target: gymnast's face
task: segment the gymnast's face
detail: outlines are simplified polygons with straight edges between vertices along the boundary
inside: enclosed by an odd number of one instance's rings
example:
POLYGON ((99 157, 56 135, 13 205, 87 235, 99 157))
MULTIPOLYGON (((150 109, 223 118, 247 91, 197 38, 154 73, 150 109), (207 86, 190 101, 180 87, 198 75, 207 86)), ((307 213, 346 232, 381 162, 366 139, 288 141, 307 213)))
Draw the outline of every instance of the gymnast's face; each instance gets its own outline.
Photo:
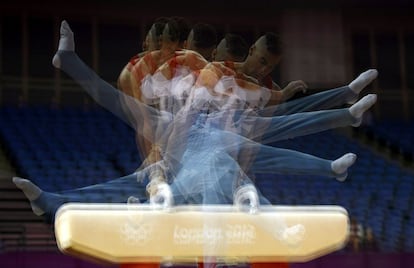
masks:
POLYGON ((149 34, 147 34, 144 41, 143 40, 142 47, 142 51, 147 51, 148 49, 148 37, 149 39, 148 35, 149 34))
POLYGON ((171 32, 169 24, 167 23, 164 28, 163 31, 161 38, 161 47, 165 47, 174 48, 178 47, 179 43, 179 41, 177 40, 173 41, 173 39, 179 38, 175 36, 174 37, 172 32, 171 32))
POLYGON ((185 48, 191 50, 196 51, 196 48, 194 44, 194 32, 195 31, 191 30, 185 43, 185 48))
POLYGON ((224 37, 219 43, 212 53, 212 57, 214 61, 222 61, 231 60, 228 54, 227 47, 226 39, 224 37))
POLYGON ((150 51, 159 50, 160 48, 161 41, 159 37, 156 36, 155 32, 156 32, 154 24, 149 31, 147 35, 146 40, 147 50, 150 51))
POLYGON ((165 26, 161 37, 163 45, 164 44, 170 42, 171 42, 170 33, 169 27, 167 23, 165 26))
POLYGON ((261 37, 250 49, 245 64, 249 65, 247 69, 249 73, 246 74, 260 80, 265 77, 270 74, 279 63, 281 59, 281 55, 276 55, 268 51, 267 49, 265 37, 261 37))

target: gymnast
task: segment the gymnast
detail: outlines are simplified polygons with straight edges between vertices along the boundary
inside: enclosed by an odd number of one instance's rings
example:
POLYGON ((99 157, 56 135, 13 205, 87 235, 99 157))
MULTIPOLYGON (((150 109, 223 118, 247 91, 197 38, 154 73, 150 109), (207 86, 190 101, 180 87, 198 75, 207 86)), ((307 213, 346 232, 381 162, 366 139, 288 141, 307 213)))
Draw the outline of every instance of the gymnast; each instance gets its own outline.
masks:
POLYGON ((204 57, 208 61, 212 60, 212 53, 215 48, 217 40, 217 35, 215 30, 210 24, 202 23, 196 23, 192 28, 185 43, 184 47, 185 49, 195 51, 204 57))
POLYGON ((161 49, 161 36, 163 32, 164 26, 169 19, 162 17, 156 19, 147 33, 144 40, 143 45, 143 51, 131 57, 127 64, 125 65, 120 74, 117 81, 117 85, 118 89, 119 89, 127 94, 131 94, 130 92, 132 91, 130 83, 130 77, 133 66, 144 56, 149 52, 161 49))
POLYGON ((245 40, 240 35, 232 33, 227 33, 220 41, 212 53, 212 60, 218 62, 230 61, 231 62, 243 62, 247 56, 248 50, 248 46, 245 40))
MULTIPOLYGON (((283 115, 307 111, 319 110, 322 108, 331 108, 357 99, 359 94, 377 75, 377 70, 368 70, 360 75, 347 86, 325 91, 295 100, 286 102, 256 110, 262 116, 271 114, 276 115, 283 115)), ((190 89, 195 78, 188 79, 188 77, 182 79, 174 85, 167 82, 178 77, 177 72, 182 78, 184 71, 177 71, 177 66, 184 66, 192 70, 196 69, 190 65, 201 66, 205 64, 203 59, 188 52, 174 57, 161 66, 157 71, 163 74, 159 76, 153 76, 164 86, 159 86, 157 92, 153 91, 149 88, 148 98, 160 99, 173 94, 175 101, 170 101, 169 112, 173 113, 181 107, 173 107, 182 103, 182 99, 188 97, 188 90, 190 89), (201 63, 194 64, 198 59, 201 63), (165 90, 158 90, 163 87, 165 90)), ((227 77, 219 82, 223 83, 231 81, 228 77, 235 77, 243 79, 250 78, 249 81, 253 81, 251 78, 236 68, 231 69, 227 68, 228 61, 224 65, 216 62, 211 63, 205 66, 203 72, 207 69, 213 71, 213 75, 207 77, 205 83, 209 83, 213 85, 219 81, 219 77, 227 77), (206 81, 213 78, 210 77, 214 77, 213 81, 206 81)), ((266 90, 262 87, 261 90, 251 90, 246 94, 247 90, 243 90, 239 95, 245 95, 242 102, 247 104, 253 108, 262 107, 267 101, 269 93, 273 97, 279 95, 279 99, 283 99, 283 91, 266 90)), ((246 61, 250 63, 256 61, 261 58, 268 46, 277 48, 279 40, 275 38, 273 34, 269 33, 259 38, 256 43, 253 51, 246 61), (274 41, 273 45, 268 39, 274 41)), ((260 137, 261 130, 256 127, 253 138, 256 142, 263 138, 263 143, 269 143, 276 136, 268 136, 260 137)), ((245 120, 243 129, 252 129, 252 126, 246 126, 247 120, 245 120)), ((370 99, 374 102, 375 96, 371 95, 364 99, 366 100, 370 99)), ((249 120, 251 122, 264 122, 263 118, 258 120, 249 120)), ((359 120, 354 126, 358 126, 362 120, 359 120)), ((268 54, 275 49, 270 49, 267 53, 268 54)), ((247 84, 242 85, 245 89, 247 84)), ((245 156, 243 161, 248 160, 245 156)))
MULTIPOLYGON (((153 74, 158 67, 168 59, 174 56, 177 52, 182 51, 190 31, 189 23, 183 17, 172 17, 170 18, 162 18, 161 22, 157 21, 154 28, 153 26, 147 36, 148 38, 149 50, 138 60, 131 65, 127 76, 122 76, 126 71, 121 72, 122 84, 119 86, 123 86, 122 90, 129 95, 134 97, 143 102, 156 108, 158 103, 149 103, 143 98, 141 89, 142 81, 146 85, 147 77, 153 74), (127 87, 128 92, 124 91, 127 87)), ((141 169, 151 165, 150 178, 164 179, 158 169, 153 164, 160 161, 159 148, 150 142, 143 135, 144 131, 146 136, 150 136, 154 135, 153 131, 154 127, 146 123, 150 121, 148 118, 147 110, 143 109, 141 113, 142 122, 145 122, 142 126, 142 131, 136 131, 136 139, 141 157, 144 160, 139 168, 141 169)), ((128 110, 128 105, 123 108, 128 110)))
MULTIPOLYGON (((151 117, 150 124, 156 127, 163 123, 167 128, 164 134, 157 138, 149 137, 153 143, 160 144, 164 159, 155 164, 163 169, 170 181, 177 203, 214 203, 229 202, 235 189, 235 185, 251 183, 236 160, 240 148, 248 148, 265 156, 254 161, 251 169, 269 172, 272 168, 284 174, 317 174, 344 179, 348 167, 353 164, 356 158, 355 154, 347 154, 333 161, 322 159, 297 152, 269 147, 252 141, 254 130, 244 134, 236 124, 242 125, 249 120, 255 122, 255 126, 259 126, 258 135, 269 134, 268 142, 317 132, 326 129, 354 124, 361 118, 363 113, 375 103, 377 95, 368 95, 349 108, 335 111, 324 111, 279 117, 263 117, 251 116, 251 113, 258 115, 253 109, 220 109, 220 101, 233 104, 232 95, 220 98, 216 104, 212 98, 205 102, 204 95, 200 100, 198 92, 208 92, 202 75, 198 77, 196 85, 184 107, 174 117, 164 111, 155 109, 121 93, 102 80, 79 59, 74 51, 73 34, 67 24, 63 21, 58 51, 53 60, 55 67, 60 68, 81 84, 88 93, 100 104, 115 114, 138 131, 142 129, 143 119, 140 110, 145 109, 151 117), (222 122, 229 122, 229 114, 232 119, 237 118, 232 124, 232 129, 223 128, 222 122), (137 108, 128 111, 135 111, 133 115, 125 115, 124 105, 137 108), (216 174, 210 181, 208 175, 216 174), (201 163, 198 154, 205 160, 201 163), (301 162, 301 171, 296 167, 301 162), (231 143, 222 143, 229 139, 231 143), (194 108, 194 104, 202 105, 194 108), (189 137, 197 137, 193 141, 189 137), (230 169, 230 174, 225 176, 230 169)), ((130 196, 136 196, 140 198, 145 195, 146 180, 148 180, 148 170, 144 169, 128 176, 105 183, 55 194, 44 192, 28 180, 15 177, 13 181, 25 194, 31 202, 35 213, 44 215, 52 221, 55 212, 60 205, 67 202, 109 202, 105 195, 95 194, 101 190, 112 194, 112 202, 126 203, 130 196), (118 198, 113 198, 113 194, 119 194, 118 198)))
MULTIPOLYGON (((329 109, 340 106, 346 103, 351 103, 355 101, 362 90, 376 78, 378 74, 377 69, 366 70, 347 86, 336 88, 338 89, 327 90, 291 101, 287 101, 297 92, 306 90, 307 86, 302 80, 292 81, 284 88, 285 94, 282 96, 273 96, 273 99, 268 102, 268 108, 264 109, 263 113, 274 115, 282 115, 300 112, 329 109)), ((242 73, 258 80, 260 84, 268 88, 280 90, 280 86, 272 80, 270 74, 280 62, 282 58, 282 43, 279 36, 274 33, 268 32, 258 38, 256 42, 248 49, 247 55, 243 61, 232 60, 233 55, 230 51, 237 51, 238 55, 243 55, 243 48, 234 42, 225 42, 226 46, 222 45, 217 46, 215 54, 222 55, 217 59, 222 61, 226 66, 234 70, 238 73, 242 73)))
MULTIPOLYGON (((161 49, 161 39, 163 31, 168 19, 164 17, 161 17, 156 19, 147 33, 144 40, 143 45, 143 51, 133 56, 124 67, 121 72, 119 76, 117 81, 117 85, 118 89, 125 93, 132 96, 133 92, 131 81, 131 72, 133 68, 139 61, 143 57, 149 52, 161 49)), ((150 146, 146 140, 137 132, 136 135, 136 142, 138 146, 141 159, 146 159, 150 150, 150 146)), ((144 161, 140 168, 146 167, 146 162, 144 161)))

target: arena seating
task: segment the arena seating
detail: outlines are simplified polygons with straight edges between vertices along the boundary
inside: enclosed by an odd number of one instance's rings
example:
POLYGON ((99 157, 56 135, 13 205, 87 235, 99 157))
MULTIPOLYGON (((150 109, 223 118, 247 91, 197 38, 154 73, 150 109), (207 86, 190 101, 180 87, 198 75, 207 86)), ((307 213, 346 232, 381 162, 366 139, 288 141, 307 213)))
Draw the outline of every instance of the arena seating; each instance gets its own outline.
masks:
POLYGON ((376 120, 375 123, 367 125, 359 129, 359 131, 371 138, 381 146, 385 146, 389 149, 391 153, 397 154, 401 154, 405 160, 412 161, 414 154, 414 145, 412 141, 414 137, 413 135, 414 131, 414 122, 406 120, 400 119, 401 120, 394 119, 392 120, 388 119, 376 120))
POLYGON ((12 161, 19 171, 19 175, 29 178, 48 191, 57 191, 99 183, 131 172, 139 166, 140 162, 135 144, 133 132, 129 127, 109 113, 102 109, 96 109, 89 111, 73 108, 69 108, 58 110, 50 110, 44 107, 29 107, 21 109, 9 107, 1 109, 1 133, 2 139, 8 150, 12 161))

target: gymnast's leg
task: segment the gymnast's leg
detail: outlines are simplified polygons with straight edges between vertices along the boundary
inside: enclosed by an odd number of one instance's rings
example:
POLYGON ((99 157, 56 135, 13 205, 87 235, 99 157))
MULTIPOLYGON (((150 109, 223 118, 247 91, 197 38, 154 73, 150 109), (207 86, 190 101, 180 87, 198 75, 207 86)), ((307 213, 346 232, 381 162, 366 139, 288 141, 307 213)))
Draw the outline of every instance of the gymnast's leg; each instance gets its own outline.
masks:
POLYGON ((261 144, 240 136, 234 133, 226 132, 226 135, 234 140, 238 139, 238 144, 229 144, 222 149, 235 156, 235 152, 239 152, 243 147, 243 156, 248 160, 243 162, 247 165, 240 167, 245 173, 269 173, 278 174, 301 175, 317 175, 335 178, 340 181, 345 180, 348 168, 353 165, 356 159, 356 155, 352 153, 348 153, 333 161, 321 158, 311 155, 293 150, 278 148, 261 144), (233 139, 232 136, 238 136, 233 139))
MULTIPOLYGON (((254 119, 256 123, 253 131, 250 132, 248 138, 260 141, 265 144, 277 141, 311 134, 335 128, 349 126, 349 125, 358 126, 361 122, 363 113, 375 104, 377 98, 376 94, 369 94, 350 107, 350 108, 301 113, 283 116, 271 117, 258 117, 254 119)), ((250 120, 248 115, 246 119, 250 120)))
POLYGON ((127 176, 115 179, 107 182, 86 187, 69 190, 56 193, 45 192, 29 180, 17 177, 13 177, 13 181, 18 188, 22 190, 25 195, 30 202, 34 213, 39 216, 43 216, 48 222, 53 222, 55 214, 59 207, 65 203, 71 202, 88 203, 127 203, 129 197, 133 196, 141 201, 146 201, 146 185, 148 182, 148 178, 144 178, 143 180, 137 180, 137 176, 141 176, 143 174, 134 173, 127 176))
POLYGON ((330 109, 354 101, 358 97, 360 92, 378 76, 378 71, 373 68, 362 73, 355 79, 349 85, 329 90, 327 90, 304 97, 289 101, 278 105, 267 107, 260 113, 263 115, 271 115, 276 116, 320 110, 330 109))
MULTIPOLYGON (((143 131, 143 123, 144 119, 140 112, 131 112, 133 111, 148 111, 152 123, 151 127, 155 128, 160 115, 158 111, 140 102, 116 89, 111 85, 103 80, 80 59, 75 52, 74 48, 75 48, 73 33, 66 21, 63 21, 60 30, 61 34, 58 49, 52 61, 54 66, 62 70, 70 76, 84 88, 88 94, 92 96, 96 102, 113 113, 136 130, 137 131, 143 131)), ((153 137, 145 137, 148 138, 153 139, 153 137)))
POLYGON ((286 149, 284 149, 261 145, 261 148, 251 167, 251 171, 257 173, 267 173, 293 175, 316 175, 335 178, 340 181, 344 181, 347 176, 347 169, 355 163, 357 156, 352 153, 348 153, 333 161, 321 158, 308 154, 286 149))

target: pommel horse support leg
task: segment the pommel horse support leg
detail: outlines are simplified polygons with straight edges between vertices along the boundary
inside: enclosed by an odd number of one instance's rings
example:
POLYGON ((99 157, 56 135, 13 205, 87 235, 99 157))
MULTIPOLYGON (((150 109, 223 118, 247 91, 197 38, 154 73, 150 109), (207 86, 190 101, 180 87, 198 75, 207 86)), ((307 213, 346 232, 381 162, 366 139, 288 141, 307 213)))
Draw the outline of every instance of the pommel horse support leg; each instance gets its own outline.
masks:
POLYGON ((64 204, 56 213, 55 226, 56 239, 59 249, 64 253, 82 258, 97 259, 104 262, 121 264, 125 267, 158 267, 160 263, 202 263, 205 257, 211 257, 221 263, 254 263, 253 268, 273 262, 305 262, 340 249, 345 245, 349 231, 349 220, 346 210, 339 206, 262 206, 253 212, 241 210, 238 206, 229 205, 177 206, 168 208, 144 204, 77 204, 64 204))

